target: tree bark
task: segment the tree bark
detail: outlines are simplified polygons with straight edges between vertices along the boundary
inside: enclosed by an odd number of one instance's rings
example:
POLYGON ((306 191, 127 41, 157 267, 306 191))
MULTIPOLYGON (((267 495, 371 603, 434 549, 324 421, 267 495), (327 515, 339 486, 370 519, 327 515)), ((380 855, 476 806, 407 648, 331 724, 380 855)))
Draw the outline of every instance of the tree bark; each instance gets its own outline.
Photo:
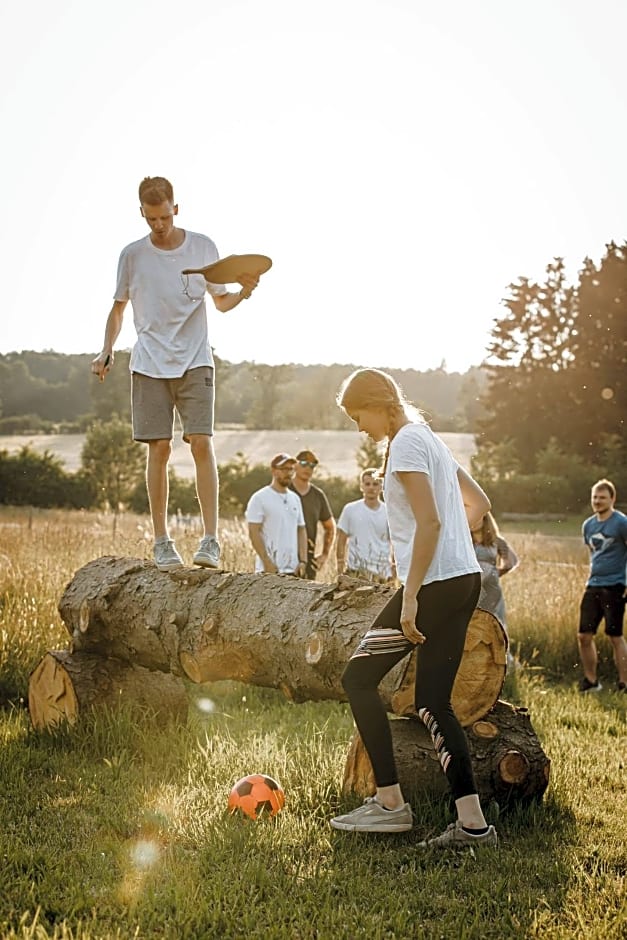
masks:
MULTIPOLYGON (((550 761, 544 752, 533 729, 527 709, 514 706, 499 700, 490 712, 466 729, 479 796, 484 805, 495 799, 501 808, 541 799, 549 781, 550 761)), ((392 717, 391 722, 393 746, 401 788, 408 799, 418 799, 426 794, 443 796, 449 793, 448 783, 442 770, 429 733, 419 719, 410 717, 392 717)), ((359 734, 355 732, 349 750, 344 772, 343 793, 364 798, 375 793, 375 782, 371 765, 359 734)))
POLYGON ((29 683, 29 712, 35 729, 51 728, 66 722, 72 725, 92 706, 107 706, 112 707, 131 702, 148 708, 163 721, 172 717, 185 718, 188 710, 188 699, 183 680, 162 672, 153 672, 141 666, 106 658, 93 653, 61 651, 50 651, 41 661, 31 675, 29 683))
MULTIPOLYGON (((336 586, 276 575, 248 575, 198 569, 183 569, 170 573, 161 572, 151 563, 109 556, 98 559, 78 570, 60 600, 59 612, 71 635, 73 650, 94 653, 177 675, 186 675, 195 682, 229 679, 280 689, 293 701, 346 700, 340 675, 366 629, 394 593, 394 588, 342 577, 336 586)), ((497 699, 504 679, 506 642, 502 627, 490 613, 476 610, 469 629, 465 652, 453 692, 453 706, 464 726, 489 710, 497 699)), ((413 708, 411 655, 388 674, 379 688, 387 709, 405 714, 413 708)))

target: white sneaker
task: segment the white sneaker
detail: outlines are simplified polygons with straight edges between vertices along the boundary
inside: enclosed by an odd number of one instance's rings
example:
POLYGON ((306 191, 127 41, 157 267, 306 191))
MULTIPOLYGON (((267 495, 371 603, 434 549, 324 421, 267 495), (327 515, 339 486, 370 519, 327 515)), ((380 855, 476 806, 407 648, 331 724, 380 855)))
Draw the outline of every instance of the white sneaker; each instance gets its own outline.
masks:
POLYGON ((193 557, 194 564, 204 567, 216 569, 219 565, 221 550, 217 539, 213 536, 205 536, 201 541, 198 549, 193 557))
POLYGON ((374 797, 370 797, 365 800, 364 804, 347 814, 333 818, 330 823, 333 828, 346 831, 365 832, 400 832, 410 830, 413 826, 413 816, 410 806, 406 803, 398 809, 394 810, 385 809, 374 797))
POLYGON ((450 824, 444 832, 439 836, 418 843, 418 847, 423 848, 428 848, 432 847, 441 848, 460 848, 470 846, 483 846, 496 847, 498 844, 498 838, 497 833, 493 825, 490 825, 485 833, 474 835, 463 829, 460 820, 455 823, 450 824))
POLYGON ((155 541, 153 551, 154 559, 158 569, 162 571, 169 571, 174 570, 183 566, 183 561, 176 548, 172 539, 168 538, 163 538, 155 541))

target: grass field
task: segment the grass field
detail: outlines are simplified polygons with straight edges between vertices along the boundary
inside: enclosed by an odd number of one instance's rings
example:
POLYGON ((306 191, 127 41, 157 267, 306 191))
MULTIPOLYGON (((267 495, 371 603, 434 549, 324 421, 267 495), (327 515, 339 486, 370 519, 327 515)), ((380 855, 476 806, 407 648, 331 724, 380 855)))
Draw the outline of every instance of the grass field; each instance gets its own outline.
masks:
MULTIPOLYGON (((551 785, 541 805, 497 818, 497 807, 487 808, 500 833, 500 849, 443 857, 419 851, 417 841, 451 821, 449 805, 425 800, 415 806, 416 830, 403 835, 370 837, 332 832, 327 818, 344 804, 339 790, 352 720, 345 704, 290 704, 278 693, 227 682, 191 689, 188 723, 158 726, 151 715, 130 710, 89 715, 75 730, 36 735, 23 706, 29 672, 47 649, 69 645, 55 605, 76 568, 100 554, 149 555, 147 520, 125 516, 114 532, 111 517, 74 513, 24 513, 8 509, 0 512, 0 757, 0 937, 91 940, 98 938, 282 938, 293 940, 430 938, 576 938, 618 940, 627 936, 627 822, 626 813, 627 697, 611 692, 613 673, 606 641, 601 639, 603 693, 583 698, 574 688, 579 671, 574 633, 578 601, 586 572, 585 557, 576 539, 504 529, 523 562, 504 582, 513 644, 524 666, 506 681, 505 697, 529 707, 533 725, 552 764, 551 785), (273 774, 285 787, 288 805, 278 819, 247 823, 224 812, 231 783, 252 770, 273 774), (199 691, 213 706, 196 707, 199 691)), ((222 535, 228 567, 249 571, 251 559, 241 523, 225 524, 222 535)), ((185 556, 193 549, 191 537, 178 539, 185 556)))

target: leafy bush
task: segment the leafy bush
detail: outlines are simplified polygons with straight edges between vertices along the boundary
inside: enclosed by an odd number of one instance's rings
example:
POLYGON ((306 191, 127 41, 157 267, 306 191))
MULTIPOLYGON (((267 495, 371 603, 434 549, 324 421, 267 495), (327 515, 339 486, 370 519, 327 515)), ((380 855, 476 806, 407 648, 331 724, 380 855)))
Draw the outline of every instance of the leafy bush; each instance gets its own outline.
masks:
POLYGON ((87 480, 80 474, 66 473, 59 459, 46 451, 42 455, 27 446, 23 446, 16 454, 10 454, 5 450, 0 453, 0 503, 15 506, 25 505, 46 508, 90 508, 94 501, 94 492, 87 480))

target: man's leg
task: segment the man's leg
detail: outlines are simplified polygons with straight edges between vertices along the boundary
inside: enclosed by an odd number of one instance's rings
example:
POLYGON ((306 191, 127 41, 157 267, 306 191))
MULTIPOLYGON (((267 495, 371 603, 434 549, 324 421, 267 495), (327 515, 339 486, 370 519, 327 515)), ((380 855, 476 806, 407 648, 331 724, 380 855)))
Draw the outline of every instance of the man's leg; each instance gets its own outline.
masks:
POLYGON ((613 648, 613 653, 618 675, 618 682, 627 685, 627 642, 623 636, 610 636, 613 648))
POLYGON ((597 668, 598 658, 594 634, 580 632, 577 637, 580 656, 583 668, 584 676, 590 683, 597 684, 597 668))
POLYGON ((217 537, 218 513, 218 479, 217 464, 212 439, 209 435, 199 434, 190 434, 189 438, 192 455, 195 463, 196 475, 196 488, 200 506, 205 537, 210 536, 217 537))
POLYGON ((167 520, 168 494, 168 478, 167 471, 168 463, 171 452, 171 440, 155 440, 148 442, 148 452, 146 472, 146 480, 149 504, 155 540, 168 537, 167 520))

